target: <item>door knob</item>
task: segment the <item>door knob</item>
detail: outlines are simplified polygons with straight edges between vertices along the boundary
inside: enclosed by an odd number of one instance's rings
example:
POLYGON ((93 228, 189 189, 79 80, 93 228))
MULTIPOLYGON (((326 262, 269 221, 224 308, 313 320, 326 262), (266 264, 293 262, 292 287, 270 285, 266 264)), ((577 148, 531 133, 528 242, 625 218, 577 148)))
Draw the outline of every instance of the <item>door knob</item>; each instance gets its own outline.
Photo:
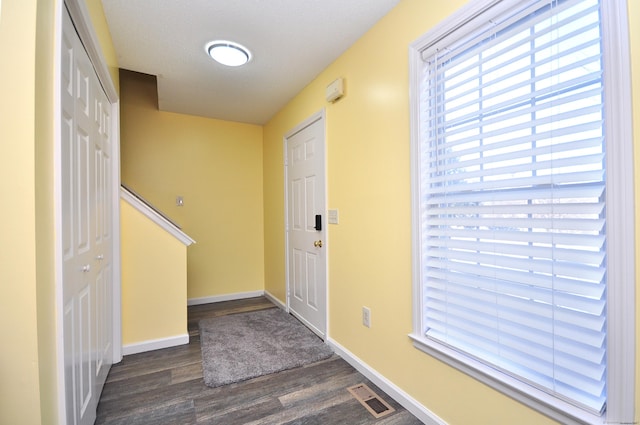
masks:
POLYGON ((314 247, 322 247, 323 245, 322 241, 320 240, 316 241, 314 241, 314 247))
POLYGON ((101 254, 96 256, 96 260, 101 261, 104 259, 104 255, 101 254))
POLYGON ((91 268, 89 264, 85 265, 81 268, 81 271, 87 273, 85 272, 89 272, 91 268))

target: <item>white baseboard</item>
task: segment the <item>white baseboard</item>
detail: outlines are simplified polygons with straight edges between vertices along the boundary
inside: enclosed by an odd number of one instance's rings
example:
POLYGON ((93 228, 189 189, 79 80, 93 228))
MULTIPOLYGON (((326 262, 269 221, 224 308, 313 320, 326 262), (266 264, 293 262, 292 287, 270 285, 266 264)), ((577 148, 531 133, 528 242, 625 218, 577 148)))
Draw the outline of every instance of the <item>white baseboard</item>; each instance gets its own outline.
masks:
POLYGON ((268 291, 264 291, 264 296, 277 306, 283 310, 287 312, 287 308, 286 304, 281 301, 276 297, 268 291))
POLYGON ((242 299, 259 297, 265 295, 265 291, 250 291, 252 292, 247 292, 228 294, 216 296, 197 298, 188 299, 187 305, 190 306, 197 305, 227 301, 238 300, 242 299))
POLYGON ((428 425, 446 425, 448 424, 408 394, 379 373, 348 350, 335 341, 330 338, 327 341, 336 354, 340 356, 352 366, 401 405, 424 423, 428 425))
POLYGON ((150 351, 182 345, 189 344, 189 333, 166 338, 144 341, 137 343, 125 345, 122 348, 122 355, 128 355, 150 351))

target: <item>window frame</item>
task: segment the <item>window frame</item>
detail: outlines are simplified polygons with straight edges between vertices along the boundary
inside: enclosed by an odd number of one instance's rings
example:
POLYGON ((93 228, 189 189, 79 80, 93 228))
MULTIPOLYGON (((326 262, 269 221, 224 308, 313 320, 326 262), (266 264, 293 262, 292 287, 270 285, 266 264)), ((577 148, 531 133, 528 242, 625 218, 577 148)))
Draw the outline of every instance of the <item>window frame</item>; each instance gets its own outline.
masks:
POLYGON ((605 140, 610 141, 606 147, 607 187, 606 195, 608 244, 607 249, 607 408, 604 415, 595 415, 496 370, 443 344, 426 338, 423 320, 423 290, 421 282, 419 177, 420 163, 420 86, 423 52, 436 44, 458 36, 458 31, 469 33, 496 15, 525 1, 521 0, 473 0, 409 45, 412 199, 413 329, 410 336, 415 347, 508 396, 551 418, 568 424, 633 423, 635 419, 635 275, 634 184, 630 48, 628 30, 627 0, 602 0, 603 84, 605 88, 605 140))

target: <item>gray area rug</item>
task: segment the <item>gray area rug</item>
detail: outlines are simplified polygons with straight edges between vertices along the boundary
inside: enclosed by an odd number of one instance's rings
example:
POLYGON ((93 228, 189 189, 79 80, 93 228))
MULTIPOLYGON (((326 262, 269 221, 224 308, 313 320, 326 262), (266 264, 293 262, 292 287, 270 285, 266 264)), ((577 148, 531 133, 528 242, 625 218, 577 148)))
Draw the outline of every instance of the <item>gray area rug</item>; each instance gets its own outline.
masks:
POLYGON ((265 310, 224 316, 201 320, 199 324, 200 331, 204 381, 207 386, 216 387, 313 363, 330 357, 334 352, 323 341, 296 319, 279 308, 273 308, 265 310))

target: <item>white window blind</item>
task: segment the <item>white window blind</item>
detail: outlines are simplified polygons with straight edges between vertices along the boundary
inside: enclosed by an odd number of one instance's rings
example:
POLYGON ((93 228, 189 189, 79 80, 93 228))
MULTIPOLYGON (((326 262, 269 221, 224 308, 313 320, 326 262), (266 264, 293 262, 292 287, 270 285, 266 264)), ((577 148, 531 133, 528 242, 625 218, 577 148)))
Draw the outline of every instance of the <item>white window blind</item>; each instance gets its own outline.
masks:
POLYGON ((606 255, 605 156, 600 9, 598 0, 570 0, 562 1, 534 1, 501 12, 501 16, 454 37, 448 36, 424 51, 420 99, 419 232, 423 316, 422 321, 425 336, 573 404, 598 414, 606 408, 606 312, 606 255))

